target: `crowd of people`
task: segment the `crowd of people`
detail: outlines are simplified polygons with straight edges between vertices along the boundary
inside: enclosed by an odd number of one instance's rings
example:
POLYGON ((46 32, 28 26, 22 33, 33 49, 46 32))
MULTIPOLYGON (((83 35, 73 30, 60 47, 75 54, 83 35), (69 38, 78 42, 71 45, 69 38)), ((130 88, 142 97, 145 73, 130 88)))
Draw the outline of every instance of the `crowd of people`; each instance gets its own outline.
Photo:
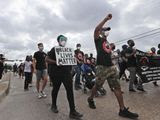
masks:
MULTIPOLYGON (((77 90, 83 89, 85 94, 89 90, 91 91, 91 95, 87 99, 90 109, 96 109, 94 98, 96 96, 102 95, 106 95, 106 91, 103 86, 105 81, 107 80, 109 86, 112 92, 114 92, 118 102, 120 110, 119 113, 120 116, 130 118, 138 118, 139 115, 136 113, 130 112, 128 108, 124 105, 123 94, 124 93, 121 89, 120 81, 123 77, 129 84, 129 89, 128 87, 129 92, 136 92, 136 90, 145 91, 141 80, 137 80, 136 68, 137 64, 135 42, 132 40, 128 40, 126 44, 122 45, 122 50, 116 49, 116 44, 108 42, 108 36, 111 29, 110 27, 104 27, 105 23, 112 19, 112 14, 108 14, 96 27, 94 33, 94 42, 96 47, 97 53, 97 58, 94 58, 92 53, 89 55, 84 53, 81 49, 81 44, 76 44, 75 57, 77 61, 77 65, 73 66, 65 66, 56 64, 56 60, 55 47, 54 47, 47 53, 43 52, 44 48, 43 43, 38 43, 38 51, 34 53, 33 57, 31 56, 26 56, 25 62, 20 64, 21 65, 14 64, 13 69, 14 74, 19 74, 19 77, 23 79, 23 76, 25 76, 24 85, 24 90, 27 91, 29 90, 28 86, 32 83, 32 77, 34 72, 36 75, 36 81, 37 95, 39 99, 47 97, 44 91, 48 80, 48 75, 52 86, 53 87, 52 92, 52 104, 51 109, 54 113, 58 113, 57 98, 60 87, 63 82, 67 94, 67 98, 69 103, 70 111, 69 117, 75 119, 80 119, 83 115, 77 112, 74 98, 73 85, 76 91, 77 90), (126 76, 126 70, 128 70, 130 74, 126 76), (74 85, 72 84, 74 80, 74 85)), ((58 45, 61 47, 65 47, 67 42, 67 37, 63 35, 59 35, 57 38, 58 45)), ((156 48, 152 47, 149 54, 156 55, 156 48)), ((160 45, 159 43, 158 48, 157 54, 160 54, 160 45)), ((156 86, 158 86, 157 81, 152 82, 156 86)), ((4 62, 3 61, 2 56, 1 58, 0 63, 4 62)), ((0 73, 2 71, 0 68, 0 73)))

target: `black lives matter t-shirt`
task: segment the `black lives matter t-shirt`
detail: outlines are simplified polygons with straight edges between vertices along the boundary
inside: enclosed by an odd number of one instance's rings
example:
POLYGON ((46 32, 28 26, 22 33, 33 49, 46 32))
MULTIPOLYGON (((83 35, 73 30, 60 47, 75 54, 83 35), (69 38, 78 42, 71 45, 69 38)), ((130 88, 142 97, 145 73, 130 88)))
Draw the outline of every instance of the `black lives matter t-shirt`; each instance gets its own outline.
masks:
POLYGON ((45 59, 47 55, 45 52, 41 51, 36 51, 38 52, 35 52, 33 57, 36 59, 36 68, 37 70, 41 70, 46 69, 46 64, 45 59))
POLYGON ((97 65, 110 66, 112 66, 113 65, 111 57, 111 53, 108 53, 106 52, 104 47, 106 47, 106 40, 102 38, 99 37, 98 39, 95 39, 95 43, 97 52, 97 65))
MULTIPOLYGON (((59 76, 66 76, 71 74, 71 72, 72 66, 58 66, 55 64, 49 64, 50 66, 50 74, 52 77, 59 76)), ((48 53, 49 58, 56 61, 56 59, 55 48, 53 47, 48 53)))

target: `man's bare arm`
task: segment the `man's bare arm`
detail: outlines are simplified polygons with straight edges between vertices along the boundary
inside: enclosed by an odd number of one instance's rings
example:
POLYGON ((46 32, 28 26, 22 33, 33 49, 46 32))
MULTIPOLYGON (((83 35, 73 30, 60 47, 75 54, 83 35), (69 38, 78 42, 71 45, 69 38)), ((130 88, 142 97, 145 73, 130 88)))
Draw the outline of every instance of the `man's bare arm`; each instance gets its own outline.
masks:
POLYGON ((112 14, 108 14, 103 20, 103 21, 100 22, 95 29, 94 33, 94 37, 96 40, 99 36, 100 32, 102 29, 102 28, 106 22, 112 18, 112 14))

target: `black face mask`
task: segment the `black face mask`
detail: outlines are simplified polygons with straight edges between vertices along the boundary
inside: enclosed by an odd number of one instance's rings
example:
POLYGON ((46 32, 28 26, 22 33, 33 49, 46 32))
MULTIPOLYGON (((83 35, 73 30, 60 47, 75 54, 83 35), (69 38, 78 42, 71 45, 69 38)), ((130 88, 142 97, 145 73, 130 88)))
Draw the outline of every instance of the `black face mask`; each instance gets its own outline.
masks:
POLYGON ((112 50, 115 50, 115 46, 114 47, 113 45, 112 50))
POLYGON ((132 47, 136 45, 134 44, 136 43, 132 42, 129 44, 131 48, 132 47))

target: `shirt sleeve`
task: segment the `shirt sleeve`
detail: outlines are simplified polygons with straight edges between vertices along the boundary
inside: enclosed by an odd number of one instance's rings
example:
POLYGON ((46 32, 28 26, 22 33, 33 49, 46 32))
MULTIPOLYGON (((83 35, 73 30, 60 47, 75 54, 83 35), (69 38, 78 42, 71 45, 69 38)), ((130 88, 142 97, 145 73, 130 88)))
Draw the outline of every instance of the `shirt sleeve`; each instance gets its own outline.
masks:
POLYGON ((37 56, 36 51, 33 56, 34 59, 35 57, 35 60, 37 56))
POLYGON ((55 49, 56 48, 52 48, 48 53, 48 55, 51 59, 56 60, 55 49))

